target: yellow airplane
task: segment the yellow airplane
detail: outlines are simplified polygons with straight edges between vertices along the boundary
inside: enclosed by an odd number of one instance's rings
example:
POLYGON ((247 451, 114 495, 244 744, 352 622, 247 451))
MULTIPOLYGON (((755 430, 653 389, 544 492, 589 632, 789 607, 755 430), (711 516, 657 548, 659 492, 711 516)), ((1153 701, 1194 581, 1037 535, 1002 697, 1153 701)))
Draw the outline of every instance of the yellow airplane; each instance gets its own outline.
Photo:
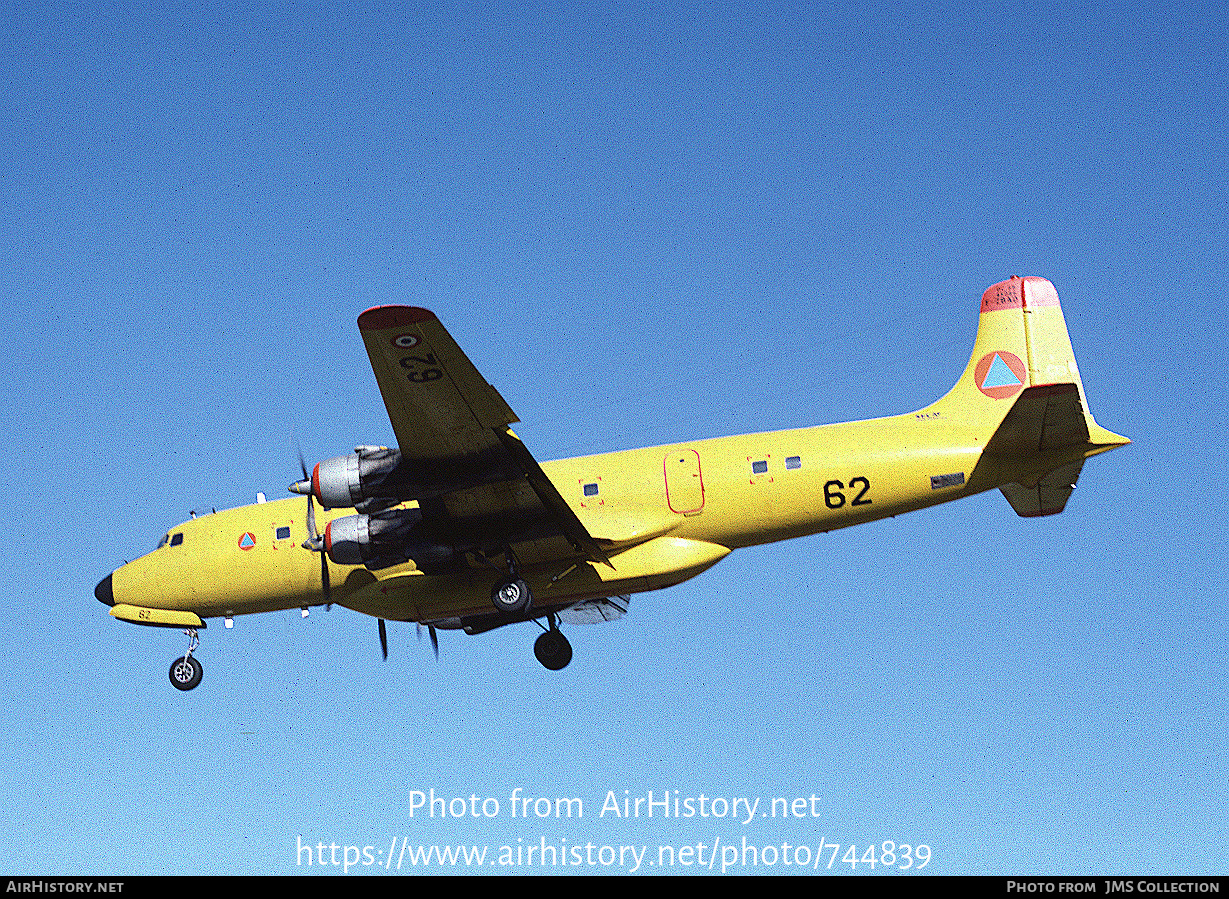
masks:
POLYGON ((189 691, 201 681, 197 631, 209 619, 301 607, 338 604, 377 618, 383 657, 388 658, 386 619, 426 625, 438 655, 437 629, 460 629, 472 635, 516 622, 533 621, 543 630, 533 646, 539 662, 553 671, 568 665, 573 651, 558 625, 610 620, 627 612, 629 594, 674 586, 710 568, 733 549, 834 530, 999 488, 1020 516, 1042 516, 1062 512, 1086 458, 1131 442, 1098 426, 1090 415, 1057 294, 1050 281, 1028 276, 999 282, 983 293, 974 351, 960 380, 942 399, 917 412, 873 420, 720 438, 539 463, 508 426, 518 420, 499 393, 486 382, 431 312, 416 307, 382 306, 364 311, 357 320, 397 441, 397 448, 359 446, 354 453, 322 461, 290 487, 295 497, 195 517, 166 533, 155 550, 116 569, 94 591, 116 619, 184 630, 190 646, 169 670, 173 686, 189 691))

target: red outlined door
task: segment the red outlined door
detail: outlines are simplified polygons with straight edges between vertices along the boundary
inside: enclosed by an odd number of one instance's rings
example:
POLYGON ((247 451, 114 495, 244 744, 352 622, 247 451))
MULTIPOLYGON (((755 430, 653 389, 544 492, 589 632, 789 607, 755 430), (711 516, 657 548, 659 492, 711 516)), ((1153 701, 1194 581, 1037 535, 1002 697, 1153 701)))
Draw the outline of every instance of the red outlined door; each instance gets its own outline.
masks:
POLYGON ((702 510, 704 503, 704 489, 698 452, 690 449, 680 449, 671 452, 665 456, 663 465, 668 506, 672 512, 683 514, 696 514, 702 510))

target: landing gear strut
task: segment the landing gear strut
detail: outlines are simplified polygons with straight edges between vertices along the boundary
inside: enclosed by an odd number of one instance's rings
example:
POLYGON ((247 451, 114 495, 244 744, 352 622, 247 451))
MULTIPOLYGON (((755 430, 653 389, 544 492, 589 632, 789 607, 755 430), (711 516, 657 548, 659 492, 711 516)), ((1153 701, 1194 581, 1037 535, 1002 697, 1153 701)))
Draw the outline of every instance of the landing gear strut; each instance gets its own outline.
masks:
POLYGON ((184 632, 190 638, 189 646, 184 656, 175 660, 172 664, 169 673, 170 680, 173 686, 182 691, 188 691, 199 685, 203 676, 203 667, 199 659, 193 658, 192 653, 199 644, 199 640, 196 628, 190 628, 184 632))
POLYGON ((549 617, 550 627, 543 632, 536 640, 534 644, 534 653, 539 662, 549 670, 560 670, 567 666, 572 659, 573 651, 569 642, 559 629, 556 616, 552 613, 549 617))

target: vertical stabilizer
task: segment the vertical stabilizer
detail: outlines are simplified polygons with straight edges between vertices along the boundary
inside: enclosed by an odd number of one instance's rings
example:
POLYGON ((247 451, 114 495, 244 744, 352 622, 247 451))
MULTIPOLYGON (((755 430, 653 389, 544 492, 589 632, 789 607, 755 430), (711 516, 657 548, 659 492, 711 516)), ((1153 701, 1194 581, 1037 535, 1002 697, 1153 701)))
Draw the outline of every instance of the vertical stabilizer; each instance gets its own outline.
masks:
POLYGON ((991 485, 998 485, 1020 515, 1047 515, 1063 510, 1085 458, 1131 441, 1098 426, 1091 416, 1057 293, 1050 281, 1038 277, 1012 278, 989 287, 983 295, 975 347, 966 369, 952 391, 924 412, 965 430, 983 449, 977 472, 991 485))
POLYGON ((1108 449, 1130 441, 1097 426, 1090 413, 1057 293, 1052 283, 1040 277, 1014 277, 991 286, 982 295, 978 330, 973 352, 966 369, 951 391, 927 410, 976 430, 986 443, 1027 388, 1067 384, 1074 385, 1079 397, 1079 412, 1086 423, 1089 443, 1108 449))

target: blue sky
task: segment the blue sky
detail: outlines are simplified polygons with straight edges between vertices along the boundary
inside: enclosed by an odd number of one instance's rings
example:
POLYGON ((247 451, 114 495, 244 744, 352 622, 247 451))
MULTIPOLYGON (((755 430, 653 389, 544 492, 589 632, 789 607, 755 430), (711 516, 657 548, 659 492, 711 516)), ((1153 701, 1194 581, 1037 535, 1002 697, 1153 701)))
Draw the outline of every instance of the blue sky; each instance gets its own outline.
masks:
MULTIPOLYGON (((929 845, 931 873, 1222 873, 1229 868, 1223 615, 1226 219, 1225 39, 1212 5, 1087 5, 1061 14, 1022 4, 892 7, 782 4, 353 5, 343 13, 316 4, 174 5, 9 3, 0 15, 0 292, 8 458, 0 483, 12 503, 5 580, 0 870, 16 873, 338 873, 298 847, 419 845, 540 846, 770 846, 929 845), (1135 443, 1089 463, 1063 516, 1020 520, 998 493, 852 530, 737 553, 683 587, 634 597, 627 619, 569 631, 576 659, 556 675, 534 662, 530 625, 473 637, 442 633, 439 663, 411 626, 390 624, 391 658, 381 663, 375 621, 345 610, 258 615, 202 632, 205 684, 180 696, 165 677, 185 638, 115 622, 91 595, 95 582, 195 510, 242 505, 297 478, 296 444, 317 459, 392 437, 354 320, 369 305, 404 302, 432 308, 522 419, 518 432, 539 459, 911 411, 944 393, 969 358, 981 291, 1011 274, 1047 276, 1058 287, 1094 416, 1135 443), (817 799, 802 818, 601 815, 606 796, 647 796, 817 799), (427 795, 499 800, 497 816, 431 818, 412 806, 427 795), (512 793, 582 800, 578 818, 512 818, 512 793)), ((561 870, 621 873, 634 866, 601 857, 561 870)), ((798 873, 779 855, 736 873, 798 873)))

